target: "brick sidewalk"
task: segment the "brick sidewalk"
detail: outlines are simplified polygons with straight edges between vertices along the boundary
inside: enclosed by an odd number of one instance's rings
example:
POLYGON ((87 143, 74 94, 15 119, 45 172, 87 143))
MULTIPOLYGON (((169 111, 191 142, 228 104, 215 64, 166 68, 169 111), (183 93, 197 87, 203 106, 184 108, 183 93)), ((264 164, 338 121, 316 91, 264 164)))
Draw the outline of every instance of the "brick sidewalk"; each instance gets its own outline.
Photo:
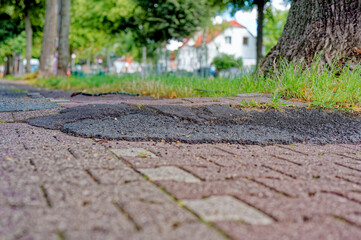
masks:
POLYGON ((34 127, 21 122, 31 117, 57 114, 58 109, 37 111, 0 113, 0 216, 0 239, 208 239, 360 239, 361 232, 361 145, 291 145, 259 146, 216 144, 196 144, 112 141, 78 138, 57 131, 34 127))

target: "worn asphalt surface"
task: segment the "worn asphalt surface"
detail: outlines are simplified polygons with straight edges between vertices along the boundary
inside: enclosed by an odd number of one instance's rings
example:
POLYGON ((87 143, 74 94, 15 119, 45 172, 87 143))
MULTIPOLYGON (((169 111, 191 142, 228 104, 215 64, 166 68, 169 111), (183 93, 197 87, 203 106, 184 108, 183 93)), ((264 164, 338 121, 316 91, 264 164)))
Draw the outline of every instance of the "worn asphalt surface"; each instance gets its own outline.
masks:
POLYGON ((232 98, 195 98, 164 100, 152 100, 148 98, 121 95, 97 97, 78 96, 70 97, 71 92, 44 90, 25 85, 0 81, 0 239, 211 239, 361 239, 361 143, 360 118, 346 116, 341 113, 330 113, 302 108, 302 103, 293 103, 299 107, 287 107, 279 111, 247 109, 241 107, 241 100, 254 99, 264 103, 270 98, 260 95, 243 95, 232 98))
POLYGON ((64 132, 77 136, 108 139, 136 141, 146 141, 150 140, 157 141, 193 143, 229 143, 265 145, 274 144, 311 143, 316 144, 339 143, 361 143, 361 119, 347 117, 339 113, 326 113, 319 110, 310 110, 302 108, 285 109, 281 111, 269 110, 265 111, 249 110, 242 109, 237 105, 234 109, 228 106, 216 105, 197 107, 188 107, 177 105, 133 106, 122 104, 115 105, 88 105, 61 110, 59 115, 32 119, 27 121, 30 125, 52 129, 59 129, 64 132))

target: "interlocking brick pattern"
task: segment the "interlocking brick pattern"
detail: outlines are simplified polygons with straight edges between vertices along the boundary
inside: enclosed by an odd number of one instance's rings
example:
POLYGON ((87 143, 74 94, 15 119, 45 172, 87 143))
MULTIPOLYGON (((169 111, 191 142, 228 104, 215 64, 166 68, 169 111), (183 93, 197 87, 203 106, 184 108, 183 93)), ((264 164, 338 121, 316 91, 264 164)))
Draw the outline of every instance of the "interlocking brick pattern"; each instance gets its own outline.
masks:
POLYGON ((361 220, 360 216, 361 200, 361 148, 357 145, 291 145, 257 146, 222 144, 209 144, 191 145, 179 143, 161 143, 143 142, 135 143, 119 141, 103 143, 107 148, 130 148, 139 147, 148 149, 157 154, 158 158, 153 160, 137 157, 123 157, 134 169, 153 169, 166 166, 175 166, 188 172, 202 180, 196 183, 166 179, 155 180, 156 184, 181 201, 194 212, 234 239, 326 239, 332 235, 332 239, 357 239, 361 233, 361 220), (227 221, 227 204, 223 204, 225 212, 207 203, 206 199, 211 199, 215 196, 219 197, 220 206, 225 196, 248 206, 252 209, 256 209, 274 222, 263 226, 250 223, 244 220, 236 220, 229 216, 227 221), (220 216, 218 220, 214 214, 214 210, 220 216))
POLYGON ((221 144, 195 144, 111 141, 75 138, 56 131, 32 127, 21 123, 1 123, 0 128, 1 135, 0 142, 1 191, 0 204, 2 218, 0 235, 2 239, 28 238, 49 239, 63 237, 67 239, 112 239, 120 236, 127 239, 223 239, 227 237, 233 239, 327 239, 330 235, 334 239, 357 239, 361 233, 360 209, 361 205, 361 147, 357 145, 330 145, 320 146, 308 145, 252 146, 221 144), (245 216, 242 211, 253 211, 261 222, 245 216), (137 149, 137 154, 128 154, 137 149), (149 180, 144 179, 142 175, 148 176, 149 180), (205 225, 201 219, 211 224, 205 225))
POLYGON ((0 205, 0 239, 182 239, 224 239, 221 235, 201 222, 197 217, 177 204, 171 197, 159 189, 152 183, 146 180, 125 162, 118 158, 102 145, 90 139, 82 139, 69 136, 56 131, 42 129, 19 123, 0 124, 0 205))
MULTIPOLYGON (((48 130, 31 126, 20 122, 33 117, 57 114, 57 110, 48 110, 0 113, 0 239, 127 239, 208 240, 231 239, 293 239, 297 240, 322 239, 361 239, 361 145, 290 145, 256 146, 221 144, 195 144, 113 141, 72 137, 55 130, 48 130)), ((100 98, 79 96, 63 101, 64 107, 80 106, 92 103, 121 103, 150 105, 179 104, 186 106, 203 106, 215 104, 212 98, 200 98, 153 101, 132 97, 114 97, 100 98)), ((240 104, 240 98, 220 98, 217 104, 230 105, 240 104)))

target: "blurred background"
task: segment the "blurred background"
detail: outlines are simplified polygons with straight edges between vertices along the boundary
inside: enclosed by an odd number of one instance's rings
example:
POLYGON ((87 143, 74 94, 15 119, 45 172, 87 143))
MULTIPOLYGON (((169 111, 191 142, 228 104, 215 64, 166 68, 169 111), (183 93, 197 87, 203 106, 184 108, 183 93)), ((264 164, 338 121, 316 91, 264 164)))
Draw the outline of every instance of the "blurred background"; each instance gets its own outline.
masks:
POLYGON ((288 13, 289 3, 282 0, 262 1, 226 0, 222 1, 210 0, 168 0, 162 1, 122 0, 0 0, 0 76, 10 75, 17 76, 36 72, 40 66, 41 55, 49 54, 51 58, 42 57, 48 64, 51 73, 59 76, 59 68, 68 76, 109 75, 119 76, 128 75, 157 75, 172 74, 183 76, 216 77, 220 76, 233 78, 239 75, 252 72, 260 59, 275 45, 282 32, 288 13), (53 29, 55 33, 53 52, 48 53, 44 45, 54 37, 45 29, 53 29), (65 57, 65 61, 58 60, 65 57))

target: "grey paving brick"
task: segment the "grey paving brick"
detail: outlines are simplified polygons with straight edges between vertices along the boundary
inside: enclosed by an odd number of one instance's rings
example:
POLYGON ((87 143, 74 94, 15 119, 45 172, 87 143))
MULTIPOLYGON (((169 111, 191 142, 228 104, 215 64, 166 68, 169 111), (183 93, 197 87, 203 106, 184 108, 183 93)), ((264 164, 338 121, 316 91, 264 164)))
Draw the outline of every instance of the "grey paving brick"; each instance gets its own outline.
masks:
POLYGON ((27 111, 13 112, 13 114, 16 122, 17 121, 24 121, 33 118, 48 116, 55 115, 60 114, 58 113, 62 110, 57 108, 58 109, 51 109, 32 111, 27 111))
POLYGON ((111 149, 111 151, 115 153, 117 156, 122 157, 133 157, 150 158, 156 158, 157 156, 153 153, 145 149, 141 148, 129 148, 127 149, 111 149))
POLYGON ((170 181, 160 181, 157 183, 166 190, 172 194, 178 199, 198 199, 211 196, 228 195, 234 195, 246 197, 254 196, 258 198, 266 199, 273 198, 277 198, 278 193, 275 192, 263 186, 261 186, 256 183, 249 181, 245 179, 237 179, 239 180, 215 181, 206 181, 198 183, 189 183, 170 181))
POLYGON ((200 167, 215 166, 215 165, 211 160, 193 156, 183 156, 177 155, 179 156, 170 155, 169 157, 151 158, 129 157, 125 158, 133 167, 138 168, 153 168, 163 166, 176 166, 181 167, 189 165, 190 166, 198 166, 200 167))
POLYGON ((303 222, 286 222, 268 225, 258 226, 241 224, 238 222, 218 222, 214 224, 221 229, 234 239, 239 240, 243 239, 258 240, 271 240, 278 239, 283 240, 296 239, 300 240, 319 239, 330 239, 334 240, 339 239, 358 239, 361 233, 361 230, 344 222, 336 220, 330 217, 320 218, 322 217, 316 217, 303 222))
POLYGON ((14 120, 13 116, 11 112, 0 112, 0 121, 3 122, 14 122, 14 120))
POLYGON ((126 168, 122 169, 109 169, 111 170, 105 169, 93 169, 89 170, 93 176, 97 179, 98 179, 101 184, 117 184, 129 182, 134 181, 140 181, 145 179, 141 177, 141 175, 137 173, 133 170, 129 168, 126 168))
POLYGON ((200 182, 200 179, 199 179, 188 173, 176 167, 170 166, 161 166, 163 167, 153 168, 142 168, 137 170, 141 172, 149 178, 155 181, 164 180, 171 180, 183 182, 200 182))
POLYGON ((236 220, 243 221, 250 224, 257 225, 262 225, 271 224, 275 221, 268 216, 254 208, 232 197, 228 196, 213 196, 204 199, 188 200, 183 200, 184 203, 201 217, 207 221, 227 221, 236 220))
POLYGON ((47 205, 44 196, 40 187, 41 186, 33 185, 18 185, 16 186, 1 187, 0 190, 0 205, 7 206, 5 205, 16 206, 42 207, 46 207, 47 205))
POLYGON ((134 240, 145 240, 143 239, 152 240, 185 240, 183 239, 192 240, 206 239, 209 240, 222 240, 226 239, 225 237, 213 230, 208 227, 202 223, 192 221, 184 223, 175 223, 171 229, 160 231, 156 229, 152 228, 146 228, 128 238, 134 240))
POLYGON ((135 223, 142 229, 149 228, 149 227, 153 228, 159 232, 162 232, 171 230, 178 224, 189 222, 196 222, 197 218, 193 215, 181 207, 177 205, 172 202, 156 202, 146 199, 139 201, 129 201, 120 205, 132 218, 135 223))

